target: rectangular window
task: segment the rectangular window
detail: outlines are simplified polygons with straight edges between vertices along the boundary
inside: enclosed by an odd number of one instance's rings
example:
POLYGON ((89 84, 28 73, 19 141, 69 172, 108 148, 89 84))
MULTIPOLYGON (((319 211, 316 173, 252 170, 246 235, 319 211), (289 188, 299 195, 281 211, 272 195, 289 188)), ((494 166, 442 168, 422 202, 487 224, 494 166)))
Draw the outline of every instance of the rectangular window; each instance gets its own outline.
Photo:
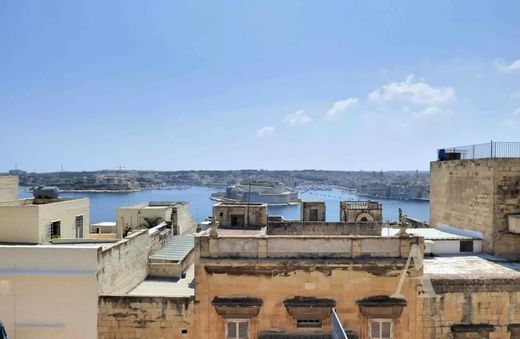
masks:
POLYGON ((473 252, 473 240, 461 240, 460 243, 460 252, 473 252))
POLYGON ((61 221, 52 221, 50 227, 50 235, 51 239, 56 238, 60 238, 61 234, 61 221))
POLYGON ((318 209, 310 209, 309 221, 318 221, 318 209))
POLYGON ((231 217, 231 226, 244 226, 245 224, 245 216, 242 214, 232 214, 231 217))
POLYGON ((83 238, 83 215, 80 215, 75 217, 76 234, 76 238, 83 238))
POLYGON ((248 320, 228 320, 227 323, 227 331, 226 338, 229 339, 247 339, 249 338, 248 331, 248 320))
POLYGON ((297 327, 300 328, 321 328, 322 326, 322 320, 310 319, 304 319, 300 320, 297 320, 297 327))
POLYGON ((391 319, 369 319, 369 339, 393 339, 393 325, 391 319))

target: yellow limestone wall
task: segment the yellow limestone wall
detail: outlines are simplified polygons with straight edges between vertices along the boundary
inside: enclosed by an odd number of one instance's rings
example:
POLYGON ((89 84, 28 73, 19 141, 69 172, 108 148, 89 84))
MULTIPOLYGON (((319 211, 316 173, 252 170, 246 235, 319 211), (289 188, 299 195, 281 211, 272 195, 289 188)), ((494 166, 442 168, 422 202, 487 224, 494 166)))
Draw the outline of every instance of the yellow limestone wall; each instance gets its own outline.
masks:
MULTIPOLYGON (((255 338, 265 330, 284 330, 290 332, 309 332, 313 330, 296 328, 296 322, 288 313, 282 301, 297 296, 309 296, 335 299, 337 303, 336 310, 344 326, 356 331, 365 339, 367 334, 367 320, 362 317, 356 304, 356 300, 375 295, 391 295, 395 291, 402 267, 392 267, 372 266, 372 273, 368 267, 362 268, 349 265, 320 265, 316 262, 302 265, 302 261, 267 263, 257 263, 221 260, 211 262, 201 258, 201 264, 196 267, 196 326, 198 333, 197 338, 225 338, 225 321, 216 312, 211 303, 214 297, 245 296, 263 299, 263 304, 258 315, 250 324, 250 338, 255 338), (218 267, 229 272, 220 274, 206 272, 206 266, 218 267), (241 272, 241 265, 254 269, 248 273, 241 272)), ((415 322, 416 306, 416 280, 407 278, 402 291, 408 303, 399 319, 394 324, 394 338, 414 338, 416 334, 415 322)), ((326 320, 319 332, 330 331, 330 321, 326 320)))

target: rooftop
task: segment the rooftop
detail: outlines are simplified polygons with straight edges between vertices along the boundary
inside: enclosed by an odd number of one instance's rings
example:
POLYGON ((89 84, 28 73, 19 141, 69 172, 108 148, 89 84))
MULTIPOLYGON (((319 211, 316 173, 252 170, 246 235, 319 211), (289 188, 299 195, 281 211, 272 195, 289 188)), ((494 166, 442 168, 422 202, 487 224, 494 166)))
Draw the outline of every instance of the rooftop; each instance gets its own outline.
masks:
MULTIPOLYGON (((434 228, 409 228, 405 230, 409 234, 423 237, 427 240, 464 240, 479 239, 481 238, 455 234, 444 231, 434 228)), ((399 228, 395 228, 383 227, 381 233, 382 236, 395 236, 399 232, 399 228)))
POLYGON ((185 278, 177 279, 151 279, 149 277, 127 294, 133 296, 174 297, 185 297, 194 296, 194 264, 187 269, 185 278))
POLYGON ((85 197, 81 198, 61 198, 45 199, 31 198, 19 199, 15 201, 5 202, 0 203, 0 207, 5 206, 13 207, 18 206, 33 206, 46 205, 54 203, 66 202, 67 201, 87 199, 89 199, 85 197))
POLYGON ((432 279, 520 279, 520 262, 512 262, 502 258, 482 253, 483 254, 438 256, 424 259, 424 274, 430 274, 432 279))
POLYGON ((161 209, 168 208, 172 206, 181 205, 186 205, 189 203, 186 201, 149 201, 147 202, 143 202, 138 204, 122 207, 120 208, 127 209, 161 209))

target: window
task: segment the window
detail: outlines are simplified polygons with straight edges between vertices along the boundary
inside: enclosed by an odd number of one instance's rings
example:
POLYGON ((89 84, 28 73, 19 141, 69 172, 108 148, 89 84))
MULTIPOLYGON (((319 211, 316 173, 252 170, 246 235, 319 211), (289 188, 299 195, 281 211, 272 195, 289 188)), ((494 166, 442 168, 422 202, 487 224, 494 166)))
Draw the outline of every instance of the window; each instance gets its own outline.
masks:
POLYGON ((302 320, 297 320, 297 327, 300 328, 321 328, 322 326, 322 320, 312 319, 300 319, 302 320))
POLYGON ((247 339, 249 338, 248 331, 248 320, 228 320, 227 323, 227 331, 226 338, 229 339, 247 339))
POLYGON ((393 339, 392 332, 393 332, 392 325, 392 319, 369 319, 369 339, 393 339))
POLYGON ((76 216, 75 220, 76 232, 76 238, 83 238, 83 215, 78 215, 80 216, 76 216))
POLYGON ((52 221, 50 227, 50 237, 51 239, 55 238, 59 238, 61 235, 61 221, 52 221))
POLYGON ((232 215, 231 216, 231 226, 244 226, 245 222, 245 216, 242 214, 234 214, 232 215))
POLYGON ((318 221, 318 209, 310 209, 309 221, 318 221))
POLYGON ((460 243, 460 252, 473 252, 473 240, 461 240, 460 243))

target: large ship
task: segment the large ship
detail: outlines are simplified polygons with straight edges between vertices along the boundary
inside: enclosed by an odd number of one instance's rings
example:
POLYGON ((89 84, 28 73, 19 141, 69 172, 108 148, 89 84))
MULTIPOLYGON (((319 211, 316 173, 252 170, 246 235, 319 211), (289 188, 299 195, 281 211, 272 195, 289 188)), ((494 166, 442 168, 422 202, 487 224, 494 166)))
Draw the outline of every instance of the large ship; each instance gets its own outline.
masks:
POLYGON ((220 192, 212 194, 211 199, 216 201, 235 202, 267 203, 269 205, 287 205, 299 202, 298 197, 298 192, 286 187, 282 183, 273 181, 263 181, 255 180, 251 181, 243 182, 228 186, 225 192, 220 192))

